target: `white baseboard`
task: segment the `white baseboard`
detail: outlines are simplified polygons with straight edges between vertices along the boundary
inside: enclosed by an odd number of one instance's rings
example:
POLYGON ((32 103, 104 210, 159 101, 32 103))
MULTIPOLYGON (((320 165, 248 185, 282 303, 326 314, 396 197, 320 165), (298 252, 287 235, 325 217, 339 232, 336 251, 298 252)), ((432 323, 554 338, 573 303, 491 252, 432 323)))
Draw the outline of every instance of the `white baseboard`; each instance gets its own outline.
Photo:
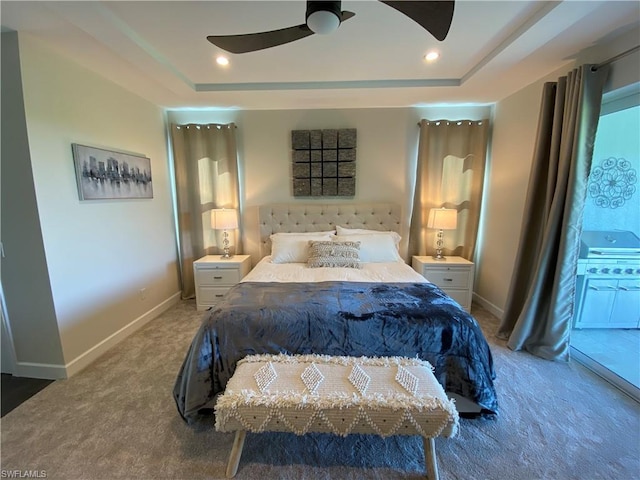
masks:
POLYGON ((54 380, 67 378, 67 371, 64 365, 35 363, 29 362, 21 362, 17 361, 15 365, 13 375, 17 377, 26 377, 33 378, 54 380))
POLYGON ((176 304, 177 304, 180 298, 180 291, 176 293, 158 305, 137 318, 82 354, 66 364, 66 378, 70 377, 82 370, 107 351, 138 330, 176 304))
POLYGON ((177 292, 170 297, 117 331, 65 365, 47 364, 24 362, 16 362, 14 375, 20 377, 25 377, 46 379, 50 379, 54 380, 68 378, 77 373, 90 364, 103 354, 152 320, 160 315, 177 303, 180 299, 180 292, 177 292))
POLYGON ((481 296, 474 292, 473 295, 473 301, 480 305, 499 319, 501 320, 504 315, 504 310, 498 307, 481 296))

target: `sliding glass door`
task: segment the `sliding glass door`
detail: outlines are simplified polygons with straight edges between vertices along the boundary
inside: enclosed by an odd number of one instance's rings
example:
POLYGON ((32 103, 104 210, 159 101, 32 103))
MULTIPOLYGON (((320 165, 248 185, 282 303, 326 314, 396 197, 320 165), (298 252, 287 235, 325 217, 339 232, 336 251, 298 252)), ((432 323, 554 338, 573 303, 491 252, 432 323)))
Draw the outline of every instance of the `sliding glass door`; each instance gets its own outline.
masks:
POLYGON ((575 316, 571 337, 572 357, 584 364, 640 401, 640 184, 638 179, 640 169, 640 83, 605 95, 594 149, 593 160, 583 218, 582 250, 578 264, 575 316))

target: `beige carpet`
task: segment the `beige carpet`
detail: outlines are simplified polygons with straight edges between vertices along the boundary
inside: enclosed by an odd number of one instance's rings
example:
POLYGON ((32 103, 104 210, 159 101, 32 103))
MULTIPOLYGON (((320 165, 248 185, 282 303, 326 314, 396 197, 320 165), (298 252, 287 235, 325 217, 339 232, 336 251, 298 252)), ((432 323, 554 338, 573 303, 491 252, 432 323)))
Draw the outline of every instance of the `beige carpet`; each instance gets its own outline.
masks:
MULTIPOLYGON (((69 380, 55 382, 0 420, 2 479, 12 471, 45 473, 47 479, 222 479, 234 434, 219 434, 208 423, 190 428, 178 415, 171 394, 175 376, 202 315, 191 302, 182 302, 107 353, 92 365, 69 380)), ((497 420, 461 420, 460 434, 452 439, 436 439, 441 480, 520 479, 627 480, 640 477, 640 405, 578 365, 548 362, 524 353, 512 352, 493 337, 498 321, 483 309, 475 307, 474 315, 481 323, 494 352, 498 379, 496 383, 501 411, 497 420)), ((419 437, 393 437, 385 440, 372 436, 335 437, 328 435, 248 434, 236 479, 423 479, 425 462, 419 437)))

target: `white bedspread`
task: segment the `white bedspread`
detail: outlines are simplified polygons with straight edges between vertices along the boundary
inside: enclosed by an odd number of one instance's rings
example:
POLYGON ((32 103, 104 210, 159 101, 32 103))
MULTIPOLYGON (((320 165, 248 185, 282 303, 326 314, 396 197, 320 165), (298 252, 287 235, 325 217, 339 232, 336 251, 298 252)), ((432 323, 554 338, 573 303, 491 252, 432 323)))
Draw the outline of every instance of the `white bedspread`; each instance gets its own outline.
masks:
POLYGON ((361 269, 328 267, 316 268, 309 268, 306 263, 272 264, 270 256, 266 256, 258 263, 248 275, 243 278, 241 282, 310 282, 333 281, 374 282, 426 282, 428 281, 404 262, 374 263, 363 263, 361 269))

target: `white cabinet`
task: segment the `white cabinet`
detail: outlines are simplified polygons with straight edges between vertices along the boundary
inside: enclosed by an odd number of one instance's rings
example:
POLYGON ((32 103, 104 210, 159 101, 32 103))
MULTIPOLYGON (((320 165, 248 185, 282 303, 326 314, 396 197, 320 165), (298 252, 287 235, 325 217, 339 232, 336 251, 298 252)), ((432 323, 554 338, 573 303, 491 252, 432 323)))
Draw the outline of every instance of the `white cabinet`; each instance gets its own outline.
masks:
POLYGON ((412 267, 428 280, 438 286, 461 305, 466 311, 470 312, 472 300, 474 272, 474 263, 467 260, 461 257, 449 256, 442 260, 437 260, 430 256, 412 256, 412 267))
POLYGON ((209 255, 196 260, 193 264, 197 310, 204 310, 216 304, 225 294, 229 289, 240 281, 251 270, 251 260, 249 255, 236 255, 228 259, 224 259, 219 255, 209 255))
POLYGON ((576 305, 576 320, 574 328, 578 329, 585 328, 628 328, 633 329, 640 328, 640 279, 637 277, 626 279, 614 277, 608 278, 594 278, 590 276, 579 276, 577 284, 576 305))

